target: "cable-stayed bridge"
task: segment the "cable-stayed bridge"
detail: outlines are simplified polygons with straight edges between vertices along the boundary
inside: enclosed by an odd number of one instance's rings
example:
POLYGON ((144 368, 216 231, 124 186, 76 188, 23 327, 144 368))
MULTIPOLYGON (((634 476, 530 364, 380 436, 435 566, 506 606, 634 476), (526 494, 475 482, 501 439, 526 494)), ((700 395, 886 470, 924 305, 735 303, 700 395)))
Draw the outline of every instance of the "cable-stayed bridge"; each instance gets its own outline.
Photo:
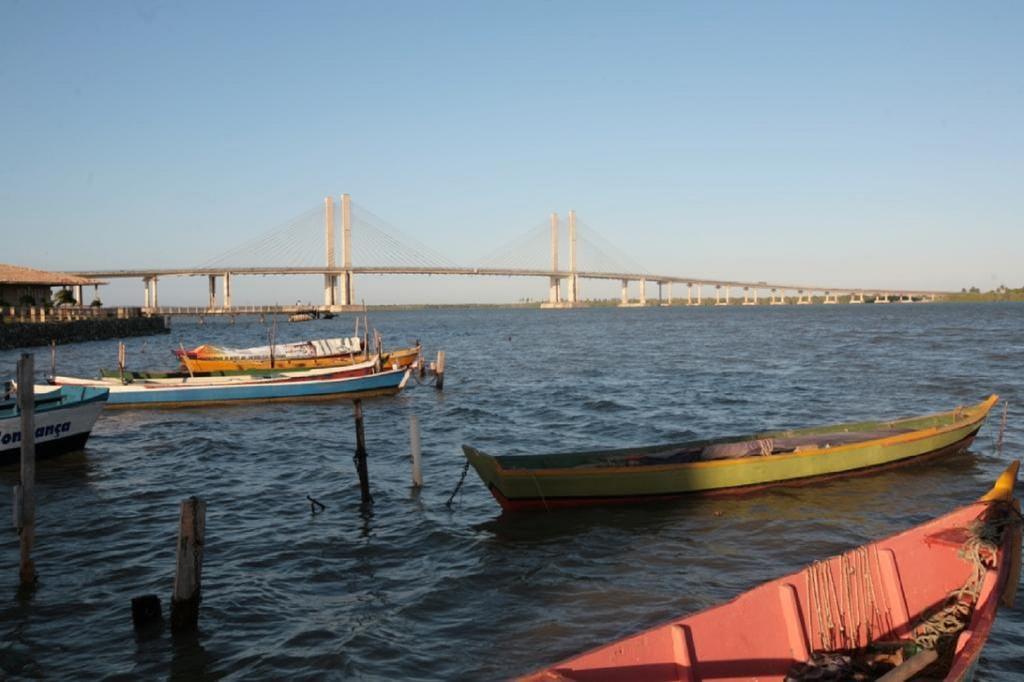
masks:
MULTIPOLYGON (((656 285, 658 303, 673 305, 672 285, 685 286, 686 305, 706 305, 713 294, 715 305, 756 305, 766 298, 769 305, 838 303, 841 297, 849 303, 932 300, 946 292, 897 289, 836 287, 791 283, 721 279, 647 272, 570 211, 563 222, 556 214, 480 258, 475 266, 459 265, 355 203, 346 193, 337 202, 331 197, 290 220, 199 265, 185 267, 79 271, 74 274, 101 279, 139 278, 144 282, 143 309, 154 314, 200 314, 286 311, 297 306, 232 306, 233 278, 244 276, 291 275, 323 275, 323 311, 354 310, 356 275, 453 275, 479 277, 527 277, 547 280, 547 299, 543 307, 568 308, 586 305, 581 289, 582 280, 611 280, 621 282, 620 306, 647 305, 648 284, 656 285), (207 277, 207 305, 192 307, 160 307, 158 299, 159 278, 179 276, 207 277), (637 297, 630 296, 630 285, 637 283, 637 297)), ((79 290, 75 300, 83 300, 79 290)))

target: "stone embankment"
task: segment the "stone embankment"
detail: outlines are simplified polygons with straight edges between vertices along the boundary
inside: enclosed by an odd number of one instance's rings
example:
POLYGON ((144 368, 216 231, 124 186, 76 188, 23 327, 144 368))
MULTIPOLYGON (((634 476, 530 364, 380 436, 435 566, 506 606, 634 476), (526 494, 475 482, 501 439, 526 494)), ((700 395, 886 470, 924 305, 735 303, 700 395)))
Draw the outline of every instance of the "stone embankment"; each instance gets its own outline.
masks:
POLYGON ((0 323, 0 350, 47 345, 52 341, 62 344, 73 342, 89 341, 150 335, 169 332, 170 330, 165 317, 132 317, 127 319, 107 318, 44 322, 8 322, 0 323))

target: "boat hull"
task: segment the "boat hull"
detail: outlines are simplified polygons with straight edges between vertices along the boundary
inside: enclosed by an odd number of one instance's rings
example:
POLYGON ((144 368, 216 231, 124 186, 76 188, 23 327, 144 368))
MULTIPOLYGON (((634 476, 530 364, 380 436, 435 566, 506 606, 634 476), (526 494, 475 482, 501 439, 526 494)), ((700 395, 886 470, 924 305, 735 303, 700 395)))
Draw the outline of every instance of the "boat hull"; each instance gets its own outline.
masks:
POLYGON ((749 492, 776 485, 799 484, 858 473, 867 473, 927 458, 961 452, 969 446, 995 400, 994 396, 983 403, 963 412, 963 418, 950 423, 820 450, 707 461, 636 466, 572 466, 541 468, 513 468, 506 466, 512 458, 496 458, 464 445, 466 456, 502 507, 511 511, 545 510, 592 505, 637 503, 692 494, 728 494, 749 492))
MULTIPOLYGON (((106 397, 96 396, 67 404, 46 408, 37 409, 34 415, 35 429, 35 451, 37 459, 44 459, 83 449, 94 425, 105 403, 106 397)), ((10 465, 20 461, 21 434, 20 415, 0 418, 0 465, 10 465)), ((75 393, 76 389, 65 389, 75 393)), ((85 391, 77 390, 84 395, 85 391)))
MULTIPOLYGON (((185 369, 197 375, 224 372, 248 372, 255 371, 288 370, 329 367, 342 367, 365 362, 372 357, 366 353, 315 356, 296 358, 275 358, 272 364, 269 358, 212 358, 192 357, 179 353, 178 357, 185 369)), ((402 369, 414 366, 420 355, 420 347, 411 347, 386 353, 382 359, 382 366, 392 369, 402 369)))
POLYGON ((1013 490, 1019 463, 1013 463, 990 493, 975 503, 895 535, 815 563, 798 572, 765 583, 725 603, 605 645, 520 679, 532 682, 598 682, 658 680, 747 680, 822 679, 822 668, 805 665, 812 660, 819 666, 834 653, 850 656, 877 667, 868 678, 875 679, 895 664, 906 674, 919 661, 938 660, 925 676, 950 681, 970 680, 995 619, 999 603, 1010 604, 1020 575, 1020 516, 1013 490), (899 652, 880 662, 879 651, 899 652), (936 623, 943 635, 935 639, 936 623))
POLYGON ((274 381, 212 385, 171 386, 148 384, 129 384, 118 386, 96 383, 110 389, 109 406, 114 408, 210 406, 256 402, 306 401, 366 398, 394 395, 403 389, 408 379, 409 370, 397 370, 370 375, 338 379, 274 381))

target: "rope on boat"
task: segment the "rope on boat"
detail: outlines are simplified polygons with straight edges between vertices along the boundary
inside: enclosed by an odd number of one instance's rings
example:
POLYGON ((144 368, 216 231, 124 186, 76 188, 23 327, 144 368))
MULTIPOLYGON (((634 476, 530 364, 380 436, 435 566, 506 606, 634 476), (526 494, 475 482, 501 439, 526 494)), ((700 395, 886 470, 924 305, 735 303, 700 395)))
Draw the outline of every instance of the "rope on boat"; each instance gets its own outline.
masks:
MULTIPOLYGON (((872 649, 901 642, 875 642, 875 634, 894 633, 896 625, 884 590, 876 591, 875 576, 884 577, 876 546, 859 547, 834 559, 814 563, 805 570, 805 586, 813 616, 809 621, 812 658, 797 665, 788 673, 787 680, 834 679, 855 679, 847 676, 859 668, 874 666, 885 658, 870 655, 872 649), (836 589, 837 569, 841 585, 836 589)), ((968 536, 957 554, 972 568, 964 585, 950 593, 942 606, 910 628, 910 636, 901 643, 919 650, 933 650, 946 662, 958 637, 968 625, 978 601, 986 574, 995 566, 1000 546, 1007 532, 1019 532, 1024 518, 1011 505, 1002 505, 967 527, 968 536)), ((904 655, 910 655, 909 650, 904 647, 904 655)))
POLYGON ((972 572, 966 583, 947 598, 946 604, 914 629, 914 642, 923 649, 936 649, 943 645, 951 643, 960 632, 968 625, 970 617, 981 591, 986 572, 995 565, 1000 543, 1007 528, 1015 528, 1019 522, 1016 517, 1007 514, 972 523, 968 529, 969 535, 958 555, 972 566, 972 572))
POLYGON ((454 499, 461 489, 467 475, 470 464, 469 458, 467 458, 462 470, 459 480, 455 488, 452 492, 446 503, 447 508, 451 508, 454 499))

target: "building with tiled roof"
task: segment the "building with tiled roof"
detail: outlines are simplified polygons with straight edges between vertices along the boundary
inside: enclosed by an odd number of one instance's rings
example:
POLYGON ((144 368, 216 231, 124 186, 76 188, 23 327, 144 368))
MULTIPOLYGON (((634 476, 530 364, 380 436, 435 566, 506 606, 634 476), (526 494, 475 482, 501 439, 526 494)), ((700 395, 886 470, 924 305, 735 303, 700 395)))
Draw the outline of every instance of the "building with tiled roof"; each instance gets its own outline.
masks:
POLYGON ((97 286, 106 282, 60 272, 53 272, 0 263, 0 306, 42 305, 51 298, 51 287, 74 288, 77 303, 83 306, 82 295, 82 286, 97 286))

